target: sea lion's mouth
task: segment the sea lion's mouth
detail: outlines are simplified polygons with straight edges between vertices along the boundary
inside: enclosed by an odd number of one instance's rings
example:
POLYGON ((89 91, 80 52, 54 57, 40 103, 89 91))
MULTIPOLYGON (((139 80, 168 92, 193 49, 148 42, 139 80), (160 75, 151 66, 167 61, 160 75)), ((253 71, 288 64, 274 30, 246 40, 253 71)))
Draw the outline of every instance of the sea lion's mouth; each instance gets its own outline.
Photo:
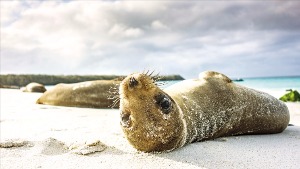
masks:
POLYGON ((122 111, 120 115, 121 119, 121 122, 120 122, 123 127, 128 128, 131 126, 131 120, 130 113, 124 112, 122 111))

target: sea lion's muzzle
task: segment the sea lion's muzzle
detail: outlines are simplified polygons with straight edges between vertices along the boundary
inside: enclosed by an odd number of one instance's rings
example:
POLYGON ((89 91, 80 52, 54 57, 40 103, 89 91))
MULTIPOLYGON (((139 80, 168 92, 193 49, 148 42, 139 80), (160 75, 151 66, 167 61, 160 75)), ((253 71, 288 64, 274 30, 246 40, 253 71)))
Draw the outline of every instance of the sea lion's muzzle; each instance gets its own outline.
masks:
POLYGON ((131 120, 130 113, 122 111, 121 111, 120 115, 121 121, 122 122, 120 122, 123 127, 129 128, 131 125, 131 120))

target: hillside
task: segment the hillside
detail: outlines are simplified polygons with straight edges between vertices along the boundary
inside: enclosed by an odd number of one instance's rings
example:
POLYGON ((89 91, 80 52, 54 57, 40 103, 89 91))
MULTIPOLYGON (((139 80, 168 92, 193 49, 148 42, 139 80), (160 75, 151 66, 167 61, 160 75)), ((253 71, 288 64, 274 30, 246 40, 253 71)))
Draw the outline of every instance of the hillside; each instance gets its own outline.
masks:
MULTIPOLYGON (((1 78, 0 85, 2 87, 6 87, 13 86, 18 87, 25 86, 30 83, 35 82, 40 83, 46 85, 55 85, 59 83, 74 83, 86 81, 99 80, 106 80, 121 79, 125 77, 126 76, 114 75, 42 75, 30 74, 24 75, 8 74, 6 75, 0 75, 0 80, 1 78)), ((161 81, 172 80, 184 80, 183 76, 177 75, 167 75, 165 76, 161 76, 161 81)))

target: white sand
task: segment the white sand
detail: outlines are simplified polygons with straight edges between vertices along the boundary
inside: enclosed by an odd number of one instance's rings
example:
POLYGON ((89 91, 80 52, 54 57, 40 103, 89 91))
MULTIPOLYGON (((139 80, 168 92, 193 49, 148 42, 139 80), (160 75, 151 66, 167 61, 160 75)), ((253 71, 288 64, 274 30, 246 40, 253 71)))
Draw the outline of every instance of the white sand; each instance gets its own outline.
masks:
POLYGON ((68 168, 72 169, 95 168, 299 168, 300 156, 300 103, 288 103, 291 115, 291 123, 296 126, 289 126, 283 133, 270 135, 256 135, 227 137, 209 141, 194 143, 174 151, 167 153, 156 154, 139 152, 132 148, 124 137, 119 124, 119 113, 117 109, 95 109, 64 107, 41 105, 34 104, 36 99, 42 94, 28 93, 23 93, 18 90, 10 89, 0 89, 1 99, 1 132, 0 146, 9 148, 0 148, 0 169, 13 168, 68 168))

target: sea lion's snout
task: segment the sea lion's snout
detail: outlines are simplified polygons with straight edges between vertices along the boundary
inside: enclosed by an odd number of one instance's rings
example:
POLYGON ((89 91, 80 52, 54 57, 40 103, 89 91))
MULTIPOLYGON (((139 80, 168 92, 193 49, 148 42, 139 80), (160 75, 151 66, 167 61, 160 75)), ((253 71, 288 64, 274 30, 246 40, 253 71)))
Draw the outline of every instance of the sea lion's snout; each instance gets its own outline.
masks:
POLYGON ((125 112, 121 111, 120 115, 121 121, 122 122, 120 122, 123 127, 129 128, 131 125, 131 120, 130 113, 125 112))

